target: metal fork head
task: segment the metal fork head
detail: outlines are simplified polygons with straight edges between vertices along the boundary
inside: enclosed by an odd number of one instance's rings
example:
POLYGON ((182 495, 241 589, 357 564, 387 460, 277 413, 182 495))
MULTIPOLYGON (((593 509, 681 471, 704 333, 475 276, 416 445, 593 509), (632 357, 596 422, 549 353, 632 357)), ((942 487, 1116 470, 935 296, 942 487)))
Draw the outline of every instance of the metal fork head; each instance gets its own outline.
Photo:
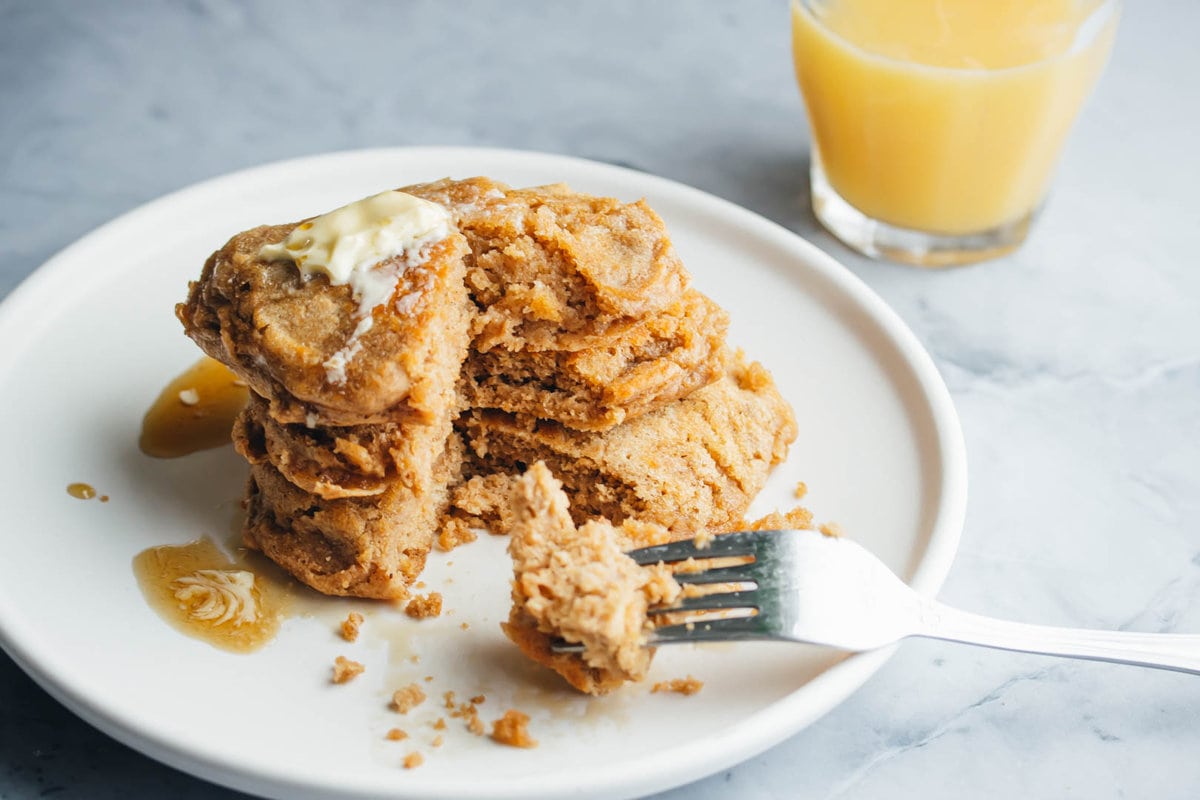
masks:
POLYGON ((765 639, 778 638, 774 627, 779 618, 779 599, 773 592, 779 575, 790 573, 792 558, 791 538, 794 531, 754 531, 719 535, 699 544, 694 540, 685 540, 633 551, 629 555, 641 564, 664 563, 671 566, 692 561, 699 567, 710 561, 721 565, 707 569, 675 571, 674 577, 685 589, 685 597, 674 605, 651 608, 650 615, 660 619, 648 643, 654 645, 667 643, 765 639), (694 587, 711 587, 717 590, 692 595, 687 591, 694 587), (740 563, 725 564, 738 559, 740 563))
MULTIPOLYGON (((661 563, 674 568, 674 579, 685 588, 685 596, 675 604, 651 607, 648 615, 661 618, 646 643, 651 646, 676 642, 695 642, 774 638, 758 616, 760 600, 757 588, 762 580, 763 565, 777 547, 764 532, 740 532, 715 536, 699 546, 692 538, 629 551, 625 554, 641 565, 647 566, 661 563), (717 590, 695 595, 687 594, 689 587, 710 587, 717 590), (714 562, 724 565, 704 569, 704 564, 714 562), (733 590, 722 591, 722 584, 728 584, 733 590)), ((552 645, 552 650, 562 653, 583 652, 583 646, 558 639, 552 645)))
MULTIPOLYGON (((699 548, 692 539, 630 551, 629 556, 642 565, 661 563, 678 566, 693 558, 699 566, 712 559, 740 559, 743 563, 696 571, 675 571, 675 579, 686 588, 717 586, 718 590, 688 596, 676 604, 651 608, 650 615, 662 621, 648 638, 647 645, 689 642, 768 639, 828 644, 852 650, 875 649, 910 634, 913 615, 919 615, 918 597, 875 557, 850 540, 829 537, 813 530, 740 532, 716 536, 699 548), (733 584, 724 592, 719 584, 733 584)), ((567 643, 556 643, 558 652, 579 651, 567 643)))

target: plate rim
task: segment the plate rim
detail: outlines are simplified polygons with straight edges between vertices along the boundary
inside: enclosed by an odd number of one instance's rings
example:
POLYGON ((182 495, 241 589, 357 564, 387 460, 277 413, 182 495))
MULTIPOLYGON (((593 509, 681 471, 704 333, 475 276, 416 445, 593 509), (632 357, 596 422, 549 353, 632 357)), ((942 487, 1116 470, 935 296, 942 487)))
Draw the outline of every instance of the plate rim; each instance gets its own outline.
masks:
MULTIPOLYGON (((270 162, 205 179, 137 206, 76 239, 27 275, 0 303, 0 333, 57 281, 59 273, 70 269, 77 253, 180 202, 194 202, 230 183, 262 181, 272 175, 348 161, 369 161, 389 158, 507 162, 516 167, 562 165, 564 170, 602 173, 637 185, 640 191, 670 194, 682 204, 718 212, 740 229, 786 251, 794 251, 804 265, 858 305, 887 338, 911 372, 932 421, 941 476, 932 529, 909 582, 918 592, 932 597, 943 584, 957 552, 966 513, 967 475, 965 439, 950 393, 927 350, 899 315, 868 285, 835 258, 787 228, 735 203, 675 180, 634 169, 567 155, 506 148, 451 146, 400 146, 333 151, 270 162)), ((560 796, 567 791, 581 797, 630 797, 688 784, 751 758, 800 731, 842 703, 890 658, 896 646, 871 652, 849 655, 788 695, 716 734, 627 762, 623 774, 582 790, 577 781, 539 782, 535 787, 510 781, 494 786, 469 785, 469 796, 490 800, 560 796), (653 775, 638 774, 653 766, 653 775)), ((195 746, 172 740, 160 732, 141 730, 96 699, 81 695, 65 676, 48 673, 11 629, 21 627, 0 608, 0 647, 44 690, 80 718, 112 738, 156 760, 204 780, 242 791, 267 794, 283 791, 290 797, 327 797, 332 789, 344 797, 378 797, 379 792, 364 786, 323 786, 293 781, 262 766, 197 754, 195 746)), ((468 785, 417 780, 397 781, 387 797, 459 797, 468 785)), ((0 348, 0 374, 21 351, 21 346, 0 348)))

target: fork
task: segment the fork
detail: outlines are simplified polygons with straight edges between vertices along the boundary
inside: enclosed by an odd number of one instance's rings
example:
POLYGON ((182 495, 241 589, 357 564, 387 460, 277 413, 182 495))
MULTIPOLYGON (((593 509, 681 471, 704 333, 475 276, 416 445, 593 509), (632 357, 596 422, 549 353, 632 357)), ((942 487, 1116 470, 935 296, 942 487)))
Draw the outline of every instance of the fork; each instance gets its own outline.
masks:
MULTIPOLYGON (((852 541, 810 530, 741 532, 715 536, 702 549, 689 539, 628 552, 637 563, 677 565, 688 560, 737 559, 746 562, 696 571, 676 571, 675 578, 685 589, 685 598, 673 604, 651 607, 650 614, 673 623, 655 627, 647 641, 647 646, 708 641, 778 640, 826 645, 850 651, 874 650, 914 635, 1008 650, 1159 668, 1200 675, 1200 635, 1121 632, 1041 626, 996 619, 954 609, 915 592, 866 549, 852 541), (703 587, 716 591, 691 597, 703 587)), ((558 652, 580 652, 583 647, 558 640, 553 647, 558 652)))

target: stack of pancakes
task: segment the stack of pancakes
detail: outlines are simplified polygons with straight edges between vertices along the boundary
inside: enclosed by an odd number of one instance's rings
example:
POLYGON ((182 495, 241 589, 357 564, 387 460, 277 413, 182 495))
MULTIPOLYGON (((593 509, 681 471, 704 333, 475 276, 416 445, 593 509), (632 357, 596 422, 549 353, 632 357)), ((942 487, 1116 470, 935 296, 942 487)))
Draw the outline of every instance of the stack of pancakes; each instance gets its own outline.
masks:
POLYGON ((677 535, 735 527, 796 434, 795 420, 766 371, 725 347, 726 313, 694 288, 657 215, 646 205, 576 193, 561 185, 516 190, 484 178, 406 186, 402 191, 439 204, 449 211, 457 231, 431 249, 422 265, 401 265, 406 283, 374 313, 380 338, 367 342, 346 362, 344 382, 334 385, 320 366, 343 347, 355 324, 349 290, 319 277, 304 280, 293 263, 264 261, 256 255, 263 244, 282 241, 295 226, 262 227, 240 234, 211 258, 178 313, 189 335, 210 355, 232 367, 255 393, 233 434, 239 450, 252 464, 246 541, 322 592, 373 597, 399 597, 420 570, 435 534, 451 513, 474 524, 498 527, 508 500, 508 478, 543 460, 565 486, 575 518, 654 522, 677 535))
POLYGON ((447 506, 449 489, 461 474, 461 446, 451 427, 459 406, 455 386, 467 347, 471 309, 464 283, 465 239, 455 231, 417 257, 378 266, 398 274, 394 300, 373 309, 373 325, 357 339, 352 357, 331 377, 330 368, 358 325, 358 304, 348 285, 332 285, 324 275, 305 279, 293 263, 263 259, 261 247, 282 241, 296 225, 257 228, 237 235, 212 256, 177 312, 188 333, 206 353, 230 367, 251 389, 251 400, 233 427, 234 446, 251 463, 244 541, 322 593, 379 598, 401 597, 423 568, 431 536, 447 506))

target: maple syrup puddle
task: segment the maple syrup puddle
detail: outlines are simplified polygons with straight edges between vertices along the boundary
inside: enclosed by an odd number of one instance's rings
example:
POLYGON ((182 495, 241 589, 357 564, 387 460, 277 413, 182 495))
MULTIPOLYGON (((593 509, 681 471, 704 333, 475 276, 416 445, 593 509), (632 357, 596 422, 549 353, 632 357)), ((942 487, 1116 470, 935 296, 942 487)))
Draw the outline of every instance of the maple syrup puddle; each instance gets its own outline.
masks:
POLYGON ((77 482, 69 484, 66 488, 67 493, 73 497, 78 499, 87 500, 94 498, 96 495, 96 490, 90 484, 77 482))
POLYGON ((142 453, 159 458, 174 458, 229 444, 234 420, 248 400, 248 389, 231 371, 218 361, 205 356, 166 386, 144 417, 139 444, 142 453))
POLYGON ((245 653, 259 649, 274 638, 282 621, 293 605, 294 593, 288 584, 271 576, 268 570, 255 568, 245 556, 233 559, 225 555, 212 540, 205 538, 180 546, 156 546, 143 551, 134 558, 133 569, 139 585, 149 605, 167 622, 182 633, 228 651, 245 653))
MULTIPOLYGON (((231 543, 232 558, 209 537, 185 544, 150 547, 133 558, 133 571, 147 604, 175 630, 224 650, 241 653, 259 650, 274 638, 283 620, 294 616, 315 617, 329 624, 345 618, 346 612, 338 598, 327 598, 294 581, 263 555, 231 543)), ((144 416, 139 446, 144 454, 159 458, 177 458, 230 443, 233 424, 248 400, 249 391, 233 372, 214 359, 205 356, 168 384, 144 416)), ((89 499, 97 494, 92 486, 77 482, 66 489, 74 498, 89 499)), ((231 542, 240 542, 244 516, 238 512, 230 524, 231 542)))

